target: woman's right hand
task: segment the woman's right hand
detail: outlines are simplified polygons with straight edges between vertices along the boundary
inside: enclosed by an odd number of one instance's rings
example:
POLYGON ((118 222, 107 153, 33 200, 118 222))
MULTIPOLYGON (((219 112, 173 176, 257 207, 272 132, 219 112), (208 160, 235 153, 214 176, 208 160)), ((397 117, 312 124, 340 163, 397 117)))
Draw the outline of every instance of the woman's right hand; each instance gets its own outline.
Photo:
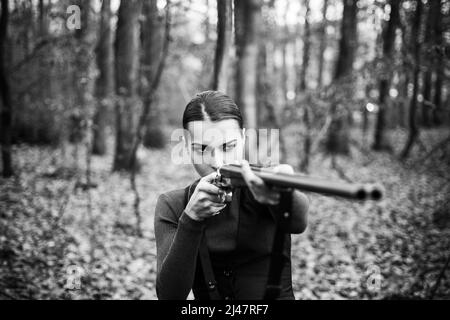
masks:
POLYGON ((222 197, 223 191, 219 188, 211 183, 218 173, 214 172, 202 178, 201 178, 194 191, 185 209, 185 213, 194 220, 201 221, 214 215, 218 214, 221 210, 225 208, 226 204, 221 201, 222 197))

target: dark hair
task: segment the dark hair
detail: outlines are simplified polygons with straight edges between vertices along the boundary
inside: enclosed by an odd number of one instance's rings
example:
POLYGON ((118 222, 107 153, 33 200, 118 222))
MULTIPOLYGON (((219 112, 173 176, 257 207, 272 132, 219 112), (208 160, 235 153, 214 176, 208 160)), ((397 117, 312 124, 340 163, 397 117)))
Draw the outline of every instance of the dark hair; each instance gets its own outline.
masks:
POLYGON ((240 110, 234 101, 227 95, 221 92, 209 90, 199 93, 187 104, 183 116, 183 128, 187 129, 188 122, 195 121, 209 120, 213 122, 228 119, 233 119, 237 120, 241 129, 243 128, 243 119, 240 110))

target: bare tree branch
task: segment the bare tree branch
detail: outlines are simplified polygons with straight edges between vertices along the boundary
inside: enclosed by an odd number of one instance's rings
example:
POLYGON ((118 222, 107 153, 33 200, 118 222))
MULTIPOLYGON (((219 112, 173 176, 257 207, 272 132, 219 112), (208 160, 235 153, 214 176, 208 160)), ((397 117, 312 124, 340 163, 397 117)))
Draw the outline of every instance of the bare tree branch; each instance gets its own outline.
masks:
POLYGON ((137 227, 138 235, 142 237, 141 220, 141 215, 139 209, 140 201, 140 196, 136 184, 136 156, 137 150, 143 139, 143 133, 150 110, 150 108, 154 100, 162 75, 168 53, 170 38, 170 30, 171 26, 170 15, 170 0, 167 0, 165 11, 166 11, 165 34, 161 57, 153 80, 144 100, 144 107, 139 119, 139 122, 134 140, 131 157, 131 166, 130 179, 131 187, 135 196, 134 206, 134 210, 137 221, 137 227))

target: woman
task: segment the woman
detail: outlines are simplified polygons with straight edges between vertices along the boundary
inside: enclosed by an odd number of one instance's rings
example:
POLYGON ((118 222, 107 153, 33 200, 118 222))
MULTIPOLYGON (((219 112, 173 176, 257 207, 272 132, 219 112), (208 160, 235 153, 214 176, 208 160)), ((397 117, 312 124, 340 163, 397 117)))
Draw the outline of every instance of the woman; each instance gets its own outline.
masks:
MULTIPOLYGON (((243 160, 244 154, 244 140, 243 120, 239 109, 230 97, 217 91, 207 91, 199 94, 189 102, 185 109, 183 117, 183 126, 187 133, 185 140, 193 164, 201 179, 185 189, 176 190, 162 194, 158 199, 155 212, 155 232, 157 248, 157 270, 156 291, 159 299, 186 299, 191 289, 196 299, 263 299, 269 275, 273 239, 276 229, 276 215, 274 211, 280 199, 280 192, 270 188, 252 172, 247 162, 243 160), (214 184, 217 167, 227 162, 238 160, 242 163, 242 173, 247 187, 234 188, 230 203, 224 203, 223 190, 214 184), (214 281, 209 282, 207 277, 212 277, 214 281)), ((305 230, 307 223, 308 200, 304 194, 294 191, 289 205, 292 213, 282 263, 280 299, 293 299, 290 253, 290 233, 301 233, 305 230)), ((281 172, 293 172, 292 167, 285 165, 280 165, 272 169, 281 172)))

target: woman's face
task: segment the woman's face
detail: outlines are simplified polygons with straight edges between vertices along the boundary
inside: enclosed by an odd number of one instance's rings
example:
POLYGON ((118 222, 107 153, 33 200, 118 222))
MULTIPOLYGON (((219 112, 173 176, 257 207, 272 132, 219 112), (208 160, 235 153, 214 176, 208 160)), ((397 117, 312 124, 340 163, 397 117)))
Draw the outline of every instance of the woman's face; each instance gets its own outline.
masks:
POLYGON ((240 127, 238 121, 234 119, 220 120, 222 121, 212 122, 210 120, 194 121, 188 123, 187 127, 189 135, 185 136, 187 147, 194 167, 201 177, 205 176, 213 172, 218 167, 224 164, 229 164, 244 159, 244 144, 245 140, 243 131, 240 127))

